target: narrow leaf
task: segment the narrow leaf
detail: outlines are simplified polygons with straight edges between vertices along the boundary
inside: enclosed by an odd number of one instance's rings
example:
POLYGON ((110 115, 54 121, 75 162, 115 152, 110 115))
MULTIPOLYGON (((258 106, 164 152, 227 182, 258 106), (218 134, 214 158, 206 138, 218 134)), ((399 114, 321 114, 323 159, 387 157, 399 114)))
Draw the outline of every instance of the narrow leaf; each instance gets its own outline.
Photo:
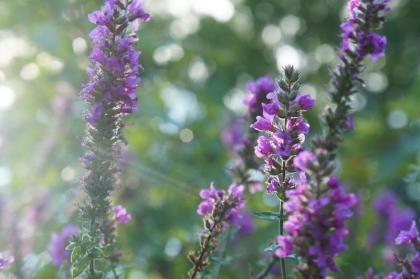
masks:
POLYGON ((279 221, 280 217, 279 213, 273 212, 256 212, 252 213, 258 218, 263 220, 274 221, 279 221))

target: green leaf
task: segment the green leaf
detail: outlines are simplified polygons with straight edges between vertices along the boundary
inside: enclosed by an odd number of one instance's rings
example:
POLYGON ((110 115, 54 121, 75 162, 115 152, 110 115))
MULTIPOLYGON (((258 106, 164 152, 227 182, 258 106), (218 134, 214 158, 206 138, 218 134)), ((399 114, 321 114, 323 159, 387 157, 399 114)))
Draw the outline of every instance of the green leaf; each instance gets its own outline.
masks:
POLYGON ((273 252, 279 247, 277 243, 274 243, 272 244, 263 250, 266 252, 273 252))
POLYGON ((252 213, 258 218, 263 220, 274 221, 278 221, 280 220, 280 216, 279 213, 273 212, 267 212, 261 211, 263 212, 256 212, 252 213))
POLYGON ((86 257, 79 258, 79 259, 76 264, 72 267, 71 271, 72 275, 72 278, 75 278, 81 274, 88 266, 90 262, 90 261, 89 257, 85 256, 86 257))
POLYGON ((81 247, 79 246, 75 246, 77 247, 74 247, 71 253, 71 263, 75 263, 77 261, 81 254, 81 247))
POLYGON ((70 242, 65 248, 65 250, 72 251, 77 244, 76 242, 70 242))
POLYGON ((300 261, 300 259, 297 255, 293 254, 286 257, 286 258, 291 260, 297 263, 301 262, 300 261))

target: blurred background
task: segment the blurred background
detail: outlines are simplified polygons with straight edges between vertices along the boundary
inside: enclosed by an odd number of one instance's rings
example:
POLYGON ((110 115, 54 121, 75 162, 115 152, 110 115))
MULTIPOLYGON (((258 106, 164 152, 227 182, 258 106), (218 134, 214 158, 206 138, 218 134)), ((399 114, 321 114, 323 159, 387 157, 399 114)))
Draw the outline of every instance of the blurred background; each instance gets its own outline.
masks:
MULTIPOLYGON (((124 253, 122 260, 126 278, 182 278, 190 266, 185 254, 196 247, 201 221, 195 210, 199 200, 198 191, 213 181, 220 187, 226 187, 232 182, 226 167, 233 155, 221 140, 221 133, 232 119, 246 113, 242 101, 246 94, 246 82, 266 74, 276 79, 282 66, 293 63, 303 74, 303 91, 316 97, 317 106, 308 116, 314 133, 319 131, 318 116, 327 101, 329 73, 336 63, 335 49, 338 44, 339 25, 345 14, 345 0, 146 0, 146 6, 153 16, 152 21, 142 26, 138 45, 142 52, 142 83, 138 91, 140 109, 127 120, 126 134, 129 144, 124 153, 125 169, 121 185, 113 195, 114 202, 125 205, 133 216, 133 221, 118 228, 120 243, 124 253)), ((15 263, 7 270, 22 278, 67 278, 68 262, 54 267, 47 250, 52 234, 76 222, 78 204, 82 195, 77 182, 84 173, 81 162, 85 105, 77 95, 86 78, 84 72, 90 47, 88 33, 93 27, 86 15, 102 5, 101 0, 0 0, 0 251, 15 257, 15 263)), ((420 212, 420 56, 418 48, 420 44, 420 1, 392 0, 393 10, 382 32, 388 37, 387 57, 374 64, 367 60, 365 76, 366 86, 354 98, 355 130, 348 134, 340 153, 339 174, 351 191, 358 193, 361 201, 356 217, 349 224, 352 233, 348 240, 348 251, 338 261, 344 272, 333 278, 352 278, 365 272, 370 265, 385 272, 393 267, 388 262, 393 249, 388 246, 393 236, 389 227, 405 229, 420 212)), ((235 238, 227 243, 226 255, 233 259, 229 264, 221 266, 221 278, 247 278, 248 271, 260 271, 265 248, 276 233, 277 226, 270 222, 256 221, 250 229, 236 234, 235 238)), ((268 210, 276 207, 276 200, 262 191, 248 196, 249 211, 268 210)))

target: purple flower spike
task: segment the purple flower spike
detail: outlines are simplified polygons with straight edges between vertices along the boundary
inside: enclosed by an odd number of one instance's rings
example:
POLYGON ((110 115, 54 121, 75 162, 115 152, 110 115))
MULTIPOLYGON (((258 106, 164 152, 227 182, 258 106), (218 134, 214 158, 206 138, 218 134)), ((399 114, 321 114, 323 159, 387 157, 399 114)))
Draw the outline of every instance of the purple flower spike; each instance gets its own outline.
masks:
POLYGON ((298 269, 304 276, 304 278, 324 278, 329 270, 337 272, 338 268, 335 264, 334 259, 339 253, 345 250, 344 238, 349 234, 345 226, 345 220, 352 216, 351 208, 357 203, 356 196, 345 192, 337 177, 330 177, 327 183, 329 187, 328 191, 323 195, 318 197, 309 186, 305 178, 301 179, 297 184, 295 189, 287 191, 287 199, 284 208, 288 214, 288 218, 284 225, 285 229, 292 238, 292 244, 284 243, 283 238, 281 243, 285 248, 279 250, 280 256, 286 256, 291 253, 289 246, 293 246, 294 252, 304 259, 303 263, 298 265, 298 269))
POLYGON ((204 267, 208 266, 208 259, 214 251, 218 243, 218 237, 228 226, 232 225, 243 231, 248 231, 253 229, 253 226, 243 209, 245 205, 244 194, 245 187, 242 185, 232 184, 227 191, 223 190, 218 190, 211 182, 210 188, 200 190, 201 202, 197 209, 197 213, 203 216, 203 222, 204 226, 200 234, 200 251, 196 252, 190 252, 188 256, 194 266, 190 271, 190 274, 196 274, 204 267))
MULTIPOLYGON (((265 169, 268 175, 267 182, 267 191, 271 193, 274 192, 285 191, 284 181, 279 181, 276 174, 271 174, 268 172, 282 172, 275 169, 291 161, 292 156, 298 154, 305 139, 305 135, 309 132, 310 126, 303 117, 304 112, 313 107, 314 101, 309 95, 297 95, 298 83, 300 73, 291 66, 287 66, 284 70, 285 75, 283 80, 279 81, 279 86, 273 91, 266 95, 268 102, 262 104, 263 111, 257 116, 257 120, 251 127, 260 132, 264 132, 264 136, 259 136, 255 150, 256 156, 265 160, 265 169)), ((252 82, 251 85, 256 85, 252 82)))
POLYGON ((104 113, 106 104, 113 103, 115 108, 118 108, 121 114, 126 114, 134 112, 137 106, 136 90, 140 82, 138 72, 141 67, 139 63, 140 52, 135 49, 136 38, 130 34, 126 33, 127 26, 138 20, 147 21, 150 19, 150 15, 144 11, 144 6, 142 0, 134 0, 128 7, 129 14, 122 14, 118 0, 106 1, 101 10, 93 12, 89 16, 89 20, 98 26, 89 34, 92 41, 92 50, 90 54, 91 64, 87 70, 89 80, 82 90, 82 96, 92 104, 91 111, 86 118, 89 123, 94 124, 100 120, 104 113), (117 23, 114 17, 125 17, 125 23, 117 23))
POLYGON ((354 53, 361 60, 369 54, 374 61, 384 56, 387 41, 386 37, 380 35, 372 31, 365 31, 365 28, 360 26, 365 22, 369 23, 371 22, 376 25, 384 21, 384 16, 382 15, 391 9, 386 5, 390 2, 386 0, 379 0, 369 4, 363 3, 359 0, 350 0, 348 6, 351 17, 341 25, 343 32, 341 35, 341 57, 345 57, 349 53, 354 53), (367 13, 365 5, 369 5, 373 12, 367 13))

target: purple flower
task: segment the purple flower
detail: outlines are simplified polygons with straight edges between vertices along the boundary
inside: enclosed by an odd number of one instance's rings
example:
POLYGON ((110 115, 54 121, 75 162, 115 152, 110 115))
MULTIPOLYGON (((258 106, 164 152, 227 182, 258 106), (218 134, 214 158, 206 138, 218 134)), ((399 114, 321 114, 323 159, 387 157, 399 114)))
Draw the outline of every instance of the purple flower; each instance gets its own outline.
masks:
POLYGON ((255 152, 256 156, 260 158, 265 158, 263 157, 267 156, 272 153, 273 149, 271 145, 271 139, 269 138, 264 136, 260 136, 257 140, 257 145, 255 148, 255 152))
POLYGON ((251 119, 255 119, 256 115, 262 115, 262 109, 261 104, 268 100, 267 95, 275 90, 275 82, 268 77, 263 76, 256 81, 249 81, 247 85, 248 89, 248 94, 243 103, 248 107, 251 119))
POLYGON ((90 113, 86 118, 86 121, 91 124, 96 124, 99 119, 101 115, 102 111, 102 104, 98 103, 94 103, 92 106, 90 113))
POLYGON ((244 210, 239 213, 238 218, 236 221, 236 222, 235 226, 238 227, 241 233, 248 234, 252 233, 255 229, 255 227, 252 216, 248 211, 247 211, 244 210))
POLYGON ((411 258, 408 256, 404 259, 395 254, 394 255, 395 263, 403 268, 399 273, 395 272, 390 273, 386 278, 396 278, 400 279, 411 278, 420 278, 420 237, 414 220, 409 230, 405 231, 401 231, 398 236, 395 240, 396 245, 408 244, 411 246, 413 253, 411 258))
POLYGON ((287 124, 287 130, 291 132, 292 131, 294 131, 299 134, 306 134, 308 133, 310 129, 310 125, 307 123, 303 117, 299 117, 295 118, 292 118, 287 124))
POLYGON ((280 131, 278 131, 273 134, 276 155, 282 157, 287 157, 291 154, 292 150, 292 144, 293 140, 291 136, 286 132, 280 131))
POLYGON ((360 0, 350 0, 348 3, 348 9, 352 15, 353 14, 354 14, 356 10, 356 9, 359 5, 360 4, 360 0))
POLYGON ((200 215, 205 215, 211 213, 213 209, 213 202, 206 200, 200 203, 197 209, 197 213, 200 215))
POLYGON ((131 221, 132 217, 130 213, 121 205, 116 205, 113 207, 115 220, 120 223, 127 223, 131 221))
POLYGON ((284 258, 292 254, 293 248, 293 241, 292 237, 288 236, 278 236, 277 239, 278 248, 275 251, 275 255, 280 258, 284 258))
POLYGON ((280 108, 279 104, 277 103, 262 103, 262 105, 263 111, 269 115, 275 115, 279 112, 280 108))
POLYGON ((374 61, 378 59, 383 56, 384 56, 387 42, 386 36, 382 36, 374 32, 366 32, 364 33, 360 33, 357 38, 358 49, 358 53, 359 57, 363 57, 369 53, 374 61))
POLYGON ((417 242, 420 242, 419 235, 416 225, 417 224, 413 221, 411 226, 409 230, 407 231, 401 231, 398 236, 395 240, 395 244, 397 245, 406 244, 412 243, 413 244, 417 242))
POLYGON ((315 102, 315 100, 309 95, 299 95, 296 100, 300 107, 304 110, 308 110, 312 108, 315 102))
POLYGON ((92 12, 88 16, 89 21, 97 25, 108 25, 112 22, 112 18, 116 7, 116 1, 106 1, 105 5, 103 6, 101 10, 92 12))
POLYGON ((222 135, 222 140, 225 146, 227 147, 234 152, 239 152, 244 149, 248 141, 247 138, 245 130, 245 122, 243 118, 238 118, 231 120, 228 126, 223 130, 222 135))
POLYGON ((305 150, 303 150, 295 157, 293 163, 295 168, 301 171, 306 171, 308 168, 308 163, 314 161, 316 158, 314 154, 309 151, 305 150))
POLYGON ((0 272, 5 270, 7 267, 13 263, 14 263, 14 259, 15 260, 13 256, 5 256, 1 254, 0 255, 0 272))
POLYGON ((370 232, 368 239, 368 243, 370 246, 383 240, 386 244, 391 245, 401 230, 405 230, 409 228, 412 220, 416 217, 414 211, 409 208, 401 208, 397 195, 389 190, 380 194, 374 201, 373 208, 380 217, 378 218, 370 232), (382 230, 384 226, 387 230, 382 230))
POLYGON ((250 126, 252 128, 258 131, 268 131, 272 130, 273 127, 270 121, 260 116, 257 116, 257 119, 255 123, 250 126))
POLYGON ((145 22, 147 22, 149 21, 151 17, 144 9, 144 5, 143 0, 133 0, 129 6, 128 4, 128 11, 132 16, 140 19, 145 22))
POLYGON ((200 190, 200 196, 202 200, 197 209, 197 213, 208 218, 211 222, 215 222, 214 218, 221 218, 224 222, 235 225, 239 226, 240 222, 238 220, 242 218, 240 209, 244 208, 244 186, 240 185, 232 184, 229 188, 227 192, 223 190, 219 190, 211 183, 210 187, 206 189, 200 190))
POLYGON ((71 236, 78 234, 80 231, 78 226, 74 225, 69 225, 65 227, 60 233, 56 233, 52 234, 50 243, 48 247, 48 251, 52 259, 53 265, 58 266, 62 264, 64 260, 69 260, 70 256, 70 251, 65 249, 69 242, 71 236))
POLYGON ((272 193, 278 191, 280 187, 280 185, 277 179, 273 177, 269 177, 267 180, 267 191, 268 193, 272 193))
POLYGON ((353 130, 354 128, 354 120, 352 116, 351 115, 347 117, 346 120, 346 128, 350 130, 353 130))
POLYGON ((234 184, 230 186, 228 190, 228 195, 233 197, 234 198, 238 200, 241 200, 243 197, 244 190, 244 186, 242 185, 238 185, 234 184))

